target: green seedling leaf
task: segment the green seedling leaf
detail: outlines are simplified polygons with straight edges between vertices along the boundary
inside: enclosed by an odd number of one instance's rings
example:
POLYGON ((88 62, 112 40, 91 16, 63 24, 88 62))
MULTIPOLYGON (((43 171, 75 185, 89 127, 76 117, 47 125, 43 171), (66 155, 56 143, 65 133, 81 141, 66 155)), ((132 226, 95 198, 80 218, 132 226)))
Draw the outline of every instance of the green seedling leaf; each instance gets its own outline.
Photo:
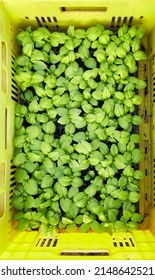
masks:
POLYGON ((77 207, 82 208, 86 206, 87 201, 87 197, 84 192, 78 192, 78 193, 74 195, 73 200, 75 202, 76 206, 79 206, 77 207))
POLYGON ((24 183, 24 188, 27 194, 32 195, 37 195, 38 193, 38 186, 35 180, 33 179, 29 179, 28 181, 24 183))
POLYGON ((82 153, 87 155, 88 154, 92 151, 92 145, 88 142, 84 140, 82 140, 82 141, 75 145, 75 149, 78 153, 82 153))
POLYGON ((62 209, 65 213, 68 213, 70 209, 72 201, 70 200, 72 199, 66 198, 68 197, 64 198, 62 197, 60 200, 60 205, 62 209))
POLYGON ((41 184, 41 188, 45 189, 44 188, 52 187, 53 183, 54 183, 54 179, 51 175, 47 174, 43 177, 41 184))
POLYGON ((143 156, 143 152, 139 149, 134 149, 132 152, 132 162, 136 164, 137 163, 138 163, 142 160, 143 156))
POLYGON ((14 196, 12 200, 12 205, 15 209, 20 210, 22 210, 24 207, 24 197, 22 196, 17 196, 19 197, 14 196))
POLYGON ((142 215, 138 213, 134 213, 131 217, 131 221, 137 223, 139 223, 143 221, 143 216, 142 215))
POLYGON ((133 193, 133 191, 129 193, 129 197, 128 198, 130 202, 135 203, 139 201, 140 199, 140 194, 139 193, 134 191, 133 193))

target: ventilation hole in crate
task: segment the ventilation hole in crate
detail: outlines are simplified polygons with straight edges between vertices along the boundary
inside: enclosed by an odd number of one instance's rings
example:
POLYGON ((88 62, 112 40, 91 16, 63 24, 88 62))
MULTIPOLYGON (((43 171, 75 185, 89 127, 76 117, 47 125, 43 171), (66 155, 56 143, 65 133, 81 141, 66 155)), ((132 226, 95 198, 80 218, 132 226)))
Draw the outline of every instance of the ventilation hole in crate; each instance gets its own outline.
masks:
POLYGON ((121 17, 118 17, 116 25, 116 26, 118 29, 121 25, 121 17))
POLYGON ((16 167, 17 166, 13 165, 13 160, 15 159, 12 159, 10 160, 11 164, 10 168, 12 169, 16 169, 16 167))
POLYGON ((148 120, 147 110, 145 108, 144 113, 144 119, 146 123, 148 120))
POLYGON ((108 256, 110 255, 108 251, 61 251, 60 254, 62 256, 108 256))
POLYGON ((133 20, 133 16, 132 15, 129 19, 128 24, 129 28, 132 24, 133 20))
POLYGON ((45 246, 50 247, 52 242, 52 241, 51 237, 47 242, 47 245, 45 246))
POLYGON ((130 237, 129 239, 131 243, 132 246, 135 247, 135 245, 132 238, 130 237))
POLYGON ((56 246, 58 242, 58 239, 56 238, 53 243, 53 247, 57 247, 56 246))
POLYGON ((11 170, 11 172, 15 172, 16 168, 13 164, 10 168, 11 170))
POLYGON ((148 87, 145 87, 144 92, 145 97, 149 92, 148 91, 148 87))
POLYGON ((18 98, 19 94, 18 88, 13 76, 12 77, 11 82, 12 80, 11 87, 11 97, 14 101, 18 102, 18 98))
POLYGON ((145 170, 145 176, 149 175, 148 174, 148 170, 146 168, 145 170))
POLYGON ((13 59, 12 58, 11 62, 13 69, 14 67, 14 63, 15 63, 13 59))
POLYGON ((119 242, 120 247, 124 247, 124 246, 123 242, 119 242))
POLYGON ((10 179, 11 185, 14 180, 15 183, 15 176, 11 177, 10 179))
POLYGON ((14 78, 11 78, 12 83, 12 87, 15 89, 18 89, 17 86, 16 82, 14 78))
POLYGON ((57 17, 53 16, 53 20, 56 24, 58 22, 57 17))
POLYGON ((11 66, 12 72, 16 73, 16 71, 14 67, 12 67, 11 66))
POLYGON ((145 62, 144 67, 144 73, 147 73, 147 66, 145 62))
POLYGON ((40 245, 40 247, 44 247, 45 245, 45 243, 47 239, 44 238, 41 242, 40 245))
MULTIPOLYGON (((144 67, 144 79, 147 83, 147 66, 145 62, 144 67)), ((145 45, 144 47, 143 45, 143 50, 146 51, 145 45)), ((147 85, 146 89, 148 87, 148 83, 147 85)))
POLYGON ((14 190, 15 185, 16 187, 17 182, 15 180, 15 176, 12 181, 11 179, 10 182, 10 189, 13 189, 14 190))
POLYGON ((10 194, 10 196, 13 192, 13 189, 11 185, 10 194))
POLYGON ((12 91, 11 90, 12 94, 18 98, 18 93, 13 90, 12 91))
POLYGON ((36 243, 35 247, 38 247, 41 239, 38 239, 37 243, 36 243))
POLYGON ((124 17, 122 23, 125 24, 127 23, 127 17, 124 17))
POLYGON ((145 193, 145 200, 147 201, 148 200, 147 193, 145 193))
POLYGON ((14 76, 16 72, 15 68, 14 67, 13 65, 11 68, 11 72, 13 79, 14 77, 14 76))
POLYGON ((12 189, 13 183, 16 183, 15 176, 16 175, 11 175, 10 178, 10 185, 12 189))
POLYGON ((126 24, 130 27, 133 21, 133 16, 129 17, 130 18, 126 17, 126 16, 122 18, 120 15, 118 18, 114 17, 112 17, 111 24, 111 28, 119 28, 119 27, 123 25, 121 24, 126 24))
POLYGON ((114 247, 117 247, 117 242, 114 241, 113 243, 114 247))
POLYGON ((27 16, 25 16, 25 19, 29 19, 29 17, 27 16))
POLYGON ((44 17, 41 17, 42 22, 46 23, 46 21, 44 17))
POLYGON ((37 242, 35 246, 36 247, 56 247, 58 242, 58 238, 57 237, 53 239, 52 238, 46 239, 47 238, 42 239, 40 238, 37 242))
POLYGON ((9 212, 11 212, 13 208, 12 205, 12 199, 9 204, 9 212))
POLYGON ((18 98, 17 98, 13 96, 11 96, 11 99, 15 102, 17 103, 18 102, 18 98))
POLYGON ((11 184, 15 182, 16 182, 15 175, 11 175, 13 176, 10 176, 10 182, 11 184))
POLYGON ((6 44, 3 40, 2 43, 2 62, 5 66, 7 63, 7 53, 6 44))
MULTIPOLYGON (((52 25, 52 20, 50 16, 46 17, 48 18, 42 16, 39 18, 40 17, 35 17, 35 18, 37 22, 40 27, 45 27, 49 29, 51 28, 49 27, 54 27, 59 28, 59 26, 57 25, 52 25)), ((57 19, 58 18, 54 17, 53 18, 54 23, 57 23, 57 19)))
POLYGON ((143 19, 144 17, 145 16, 140 16, 140 19, 143 19))
POLYGON ((52 23, 51 17, 48 16, 47 19, 48 22, 51 23, 52 23))
POLYGON ((115 24, 115 17, 112 17, 111 24, 111 28, 114 28, 115 24))
POLYGON ((13 63, 15 60, 15 55, 13 53, 11 56, 13 63))
POLYGON ((123 237, 120 241, 120 238, 116 239, 118 238, 113 238, 113 246, 116 247, 135 247, 135 246, 131 237, 129 238, 124 237, 124 239, 123 237))
POLYGON ((13 97, 17 98, 18 101, 18 92, 13 89, 11 91, 13 97))
POLYGON ((12 86, 12 87, 15 91, 19 91, 18 90, 17 86, 14 79, 12 79, 12 83, 13 81, 12 86), (13 84, 14 82, 15 84, 13 84))
POLYGON ((40 21, 39 17, 35 17, 36 20, 39 26, 42 27, 42 25, 40 21))
POLYGON ((14 62, 15 61, 11 60, 12 67, 14 67, 14 62))
POLYGON ((15 170, 14 170, 10 172, 10 176, 14 176, 15 174, 15 170))
POLYGON ((1 162, 0 165, 0 187, 3 187, 5 185, 6 173, 6 166, 5 162, 1 162))
POLYGON ((105 12, 107 11, 107 7, 99 6, 101 7, 95 7, 94 5, 93 10, 91 6, 89 7, 90 6, 85 7, 87 6, 77 7, 73 7, 67 6, 69 7, 60 7, 60 11, 63 12, 82 12, 84 13, 89 12, 93 13, 98 12, 105 12))
POLYGON ((10 188, 14 188, 16 185, 16 180, 15 182, 11 182, 10 187, 10 188))
POLYGON ((18 89, 15 89, 13 83, 11 85, 11 99, 13 97, 17 99, 18 101, 18 89))
POLYGON ((129 245, 130 247, 129 242, 125 241, 126 248, 127 247, 129 247, 129 245))

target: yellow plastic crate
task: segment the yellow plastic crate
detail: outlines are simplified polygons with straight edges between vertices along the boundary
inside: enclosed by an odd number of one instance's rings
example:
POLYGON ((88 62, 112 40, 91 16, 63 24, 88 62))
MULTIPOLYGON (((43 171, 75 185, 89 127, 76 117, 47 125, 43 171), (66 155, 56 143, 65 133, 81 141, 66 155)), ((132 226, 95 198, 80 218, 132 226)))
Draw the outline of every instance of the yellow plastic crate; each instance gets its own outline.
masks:
POLYGON ((20 259, 97 259, 113 260, 150 259, 155 260, 155 0, 104 0, 62 0, 24 0, 20 1, 16 0, 2 0, 0 3, 0 134, 1 132, 0 141, 0 260, 9 259, 13 260, 20 259), (124 23, 130 25, 134 24, 146 27, 146 33, 143 44, 148 54, 148 61, 139 64, 139 77, 143 78, 148 81, 148 85, 146 89, 140 92, 144 100, 143 104, 140 109, 140 114, 143 118, 144 122, 140 127, 140 133, 142 137, 141 147, 144 149, 145 156, 140 168, 145 171, 145 177, 141 184, 140 190, 141 194, 140 211, 145 217, 144 221, 138 230, 132 233, 116 233, 111 236, 107 233, 100 234, 94 233, 60 233, 52 239, 43 238, 37 231, 20 233, 15 231, 11 219, 12 208, 11 203, 12 195, 16 184, 14 174, 16 169, 12 166, 13 150, 12 140, 14 133, 14 108, 17 101, 19 92, 14 79, 14 69, 13 65, 15 56, 18 55, 18 47, 15 41, 15 37, 19 30, 29 25, 34 27, 45 26, 52 30, 64 30, 71 24, 77 27, 88 27, 98 22, 103 23, 107 28, 116 29, 124 23))

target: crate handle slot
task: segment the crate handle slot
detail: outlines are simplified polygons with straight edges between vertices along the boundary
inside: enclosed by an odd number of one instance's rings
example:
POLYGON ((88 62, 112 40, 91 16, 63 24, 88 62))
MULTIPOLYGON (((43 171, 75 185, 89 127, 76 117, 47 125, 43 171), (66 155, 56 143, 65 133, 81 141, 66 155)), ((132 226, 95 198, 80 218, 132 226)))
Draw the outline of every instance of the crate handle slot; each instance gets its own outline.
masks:
POLYGON ((6 67, 7 61, 6 53, 7 54, 6 44, 3 40, 2 43, 2 62, 6 67))
POLYGON ((107 7, 99 6, 101 7, 92 7, 94 8, 90 7, 84 7, 86 6, 80 7, 66 7, 62 6, 64 7, 60 7, 61 12, 79 12, 83 13, 81 12, 86 13, 88 12, 91 13, 89 12, 94 13, 98 13, 103 12, 101 13, 105 12, 103 13, 107 12, 107 7))
POLYGON ((5 162, 1 162, 0 165, 0 188, 4 186, 5 184, 5 173, 6 175, 5 168, 6 170, 5 162))
POLYGON ((3 217, 4 213, 5 197, 5 193, 3 192, 1 193, 0 194, 0 218, 3 217))
POLYGON ((8 108, 5 108, 5 149, 7 149, 9 140, 9 135, 8 131, 9 125, 8 126, 9 122, 9 117, 8 108))
POLYGON ((107 251, 102 250, 104 251, 61 251, 60 255, 63 256, 108 256, 110 255, 108 251, 106 250, 107 251))
POLYGON ((5 93, 6 93, 6 70, 2 68, 2 92, 5 93))

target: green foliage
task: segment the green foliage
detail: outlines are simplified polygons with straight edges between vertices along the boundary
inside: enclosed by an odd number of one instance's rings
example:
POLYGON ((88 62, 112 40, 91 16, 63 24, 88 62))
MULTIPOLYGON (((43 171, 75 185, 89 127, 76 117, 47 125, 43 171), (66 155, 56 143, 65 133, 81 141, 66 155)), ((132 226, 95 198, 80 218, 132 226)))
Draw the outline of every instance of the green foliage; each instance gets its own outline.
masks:
POLYGON ((74 231, 78 227, 81 232, 95 231, 99 233, 105 231, 111 234, 115 231, 122 232, 135 230, 143 220, 143 216, 136 212, 137 206, 140 199, 140 181, 144 175, 142 171, 137 168, 144 156, 139 144, 141 140, 139 134, 134 132, 143 121, 137 113, 137 109, 143 101, 138 91, 146 88, 146 82, 138 78, 137 71, 139 61, 148 59, 140 44, 145 32, 143 27, 138 28, 134 26, 128 27, 125 23, 115 32, 108 30, 101 24, 97 24, 86 29, 77 29, 73 26, 69 26, 66 32, 50 32, 45 26, 34 30, 29 26, 17 35, 17 41, 21 47, 21 53, 15 60, 15 80, 22 92, 19 103, 15 107, 15 133, 13 143, 15 148, 13 164, 16 168, 15 175, 17 186, 13 195, 12 204, 16 211, 12 219, 17 222, 17 230, 21 231, 38 229, 41 234, 49 237, 56 234, 57 229, 64 229, 68 232, 74 231))

